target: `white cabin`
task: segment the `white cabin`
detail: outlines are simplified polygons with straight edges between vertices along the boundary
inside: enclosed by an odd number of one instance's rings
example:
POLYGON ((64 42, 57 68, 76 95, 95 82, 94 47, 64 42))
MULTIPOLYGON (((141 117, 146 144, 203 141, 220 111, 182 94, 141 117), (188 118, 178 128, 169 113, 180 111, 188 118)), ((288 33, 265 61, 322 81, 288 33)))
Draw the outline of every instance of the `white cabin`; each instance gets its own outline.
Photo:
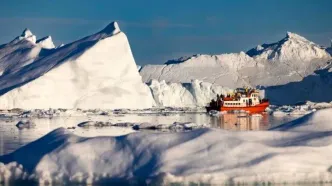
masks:
POLYGON ((259 93, 257 92, 252 92, 248 98, 246 95, 241 95, 240 99, 236 100, 227 100, 223 102, 223 106, 226 107, 245 107, 254 106, 260 104, 260 100, 259 93))

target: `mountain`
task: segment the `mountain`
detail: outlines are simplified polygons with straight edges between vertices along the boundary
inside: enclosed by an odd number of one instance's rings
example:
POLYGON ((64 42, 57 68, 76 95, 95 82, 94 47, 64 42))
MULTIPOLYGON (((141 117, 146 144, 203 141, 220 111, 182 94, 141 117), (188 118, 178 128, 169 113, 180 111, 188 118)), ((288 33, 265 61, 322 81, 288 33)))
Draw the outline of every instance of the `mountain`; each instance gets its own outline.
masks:
POLYGON ((145 65, 140 71, 143 81, 148 82, 154 79, 161 81, 187 83, 194 79, 217 84, 223 86, 234 88, 241 86, 274 86, 286 84, 290 82, 299 82, 305 77, 312 74, 316 70, 326 66, 327 61, 331 60, 331 55, 322 47, 294 33, 287 32, 286 37, 276 43, 259 45, 245 53, 244 52, 228 54, 214 55, 195 55, 191 57, 184 57, 177 60, 172 60, 167 62, 163 65, 145 65))
POLYGON ((22 108, 26 109, 37 108, 76 108, 89 109, 102 108, 106 109, 117 108, 143 108, 152 107, 154 104, 149 88, 143 83, 139 74, 126 36, 119 28, 117 23, 113 22, 101 31, 97 33, 61 47, 55 48, 50 36, 37 41, 35 37, 30 30, 26 29, 23 34, 9 43, 0 46, 0 69, 2 73, 0 77, 0 109, 22 108))

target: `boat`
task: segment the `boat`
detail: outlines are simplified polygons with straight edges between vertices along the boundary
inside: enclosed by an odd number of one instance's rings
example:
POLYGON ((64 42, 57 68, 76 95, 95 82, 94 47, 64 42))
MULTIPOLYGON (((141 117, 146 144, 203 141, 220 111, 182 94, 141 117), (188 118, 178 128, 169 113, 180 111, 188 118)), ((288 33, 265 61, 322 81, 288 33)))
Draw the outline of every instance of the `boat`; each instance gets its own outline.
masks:
POLYGON ((260 113, 265 111, 265 110, 269 105, 269 100, 267 99, 261 99, 260 94, 259 96, 259 91, 255 89, 241 88, 237 88, 234 93, 230 94, 226 96, 222 95, 221 96, 217 95, 217 101, 212 100, 210 104, 206 108, 207 112, 212 111, 210 110, 225 111, 230 111, 239 110, 246 111, 250 113, 260 113))

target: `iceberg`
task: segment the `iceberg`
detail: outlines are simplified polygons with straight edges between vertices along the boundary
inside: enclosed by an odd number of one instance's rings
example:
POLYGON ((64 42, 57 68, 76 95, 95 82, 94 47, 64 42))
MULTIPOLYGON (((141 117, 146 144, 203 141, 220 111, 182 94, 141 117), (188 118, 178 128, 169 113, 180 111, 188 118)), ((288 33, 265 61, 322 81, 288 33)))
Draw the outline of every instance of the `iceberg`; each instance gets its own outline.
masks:
POLYGON ((196 80, 194 80, 189 83, 167 83, 164 81, 159 82, 153 79, 148 85, 150 89, 157 106, 162 107, 202 107, 206 106, 213 99, 217 99, 217 94, 222 95, 220 94, 226 95, 234 90, 228 88, 213 84, 196 80))
POLYGON ((244 86, 249 86, 253 87, 260 86, 272 86, 283 85, 292 82, 299 82, 305 77, 314 73, 314 71, 326 66, 327 62, 332 59, 330 54, 322 47, 314 43, 295 33, 287 32, 286 37, 276 43, 259 45, 245 53, 244 52, 228 54, 212 55, 196 55, 185 58, 180 58, 176 60, 171 60, 162 65, 147 65, 143 66, 140 72, 144 82, 148 82, 154 79, 160 81, 165 80, 166 82, 179 83, 188 83, 194 79, 206 82, 212 83, 231 88, 236 88, 244 86))
POLYGON ((102 31, 61 47, 55 48, 49 36, 36 42, 30 30, 25 30, 22 35, 12 42, 0 48, 0 54, 7 56, 0 59, 0 69, 3 68, 3 73, 0 77, 0 104, 1 109, 9 109, 16 108, 31 109, 66 108, 71 109, 75 108, 90 109, 98 108, 102 109, 125 108, 151 108, 154 104, 149 88, 143 83, 138 71, 126 36, 119 28, 117 23, 113 22, 104 29, 102 31))

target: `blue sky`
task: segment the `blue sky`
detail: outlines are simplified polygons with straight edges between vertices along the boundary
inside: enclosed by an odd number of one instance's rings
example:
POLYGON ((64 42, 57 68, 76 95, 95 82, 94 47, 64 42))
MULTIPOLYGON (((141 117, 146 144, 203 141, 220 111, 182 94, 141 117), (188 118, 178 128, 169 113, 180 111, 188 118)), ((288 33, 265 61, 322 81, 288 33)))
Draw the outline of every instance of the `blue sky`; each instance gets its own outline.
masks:
POLYGON ((111 0, 34 0, 30 1, 14 0, 1 0, 0 7, 0 43, 6 43, 18 35, 27 27, 39 38, 50 34, 56 44, 67 43, 98 31, 114 20, 118 21, 121 28, 128 36, 136 62, 141 65, 150 63, 157 64, 163 63, 170 59, 193 54, 215 54, 244 51, 263 43, 275 42, 284 37, 287 31, 295 32, 321 45, 329 45, 329 38, 332 38, 332 0, 203 0, 140 0, 115 1, 111 0))

